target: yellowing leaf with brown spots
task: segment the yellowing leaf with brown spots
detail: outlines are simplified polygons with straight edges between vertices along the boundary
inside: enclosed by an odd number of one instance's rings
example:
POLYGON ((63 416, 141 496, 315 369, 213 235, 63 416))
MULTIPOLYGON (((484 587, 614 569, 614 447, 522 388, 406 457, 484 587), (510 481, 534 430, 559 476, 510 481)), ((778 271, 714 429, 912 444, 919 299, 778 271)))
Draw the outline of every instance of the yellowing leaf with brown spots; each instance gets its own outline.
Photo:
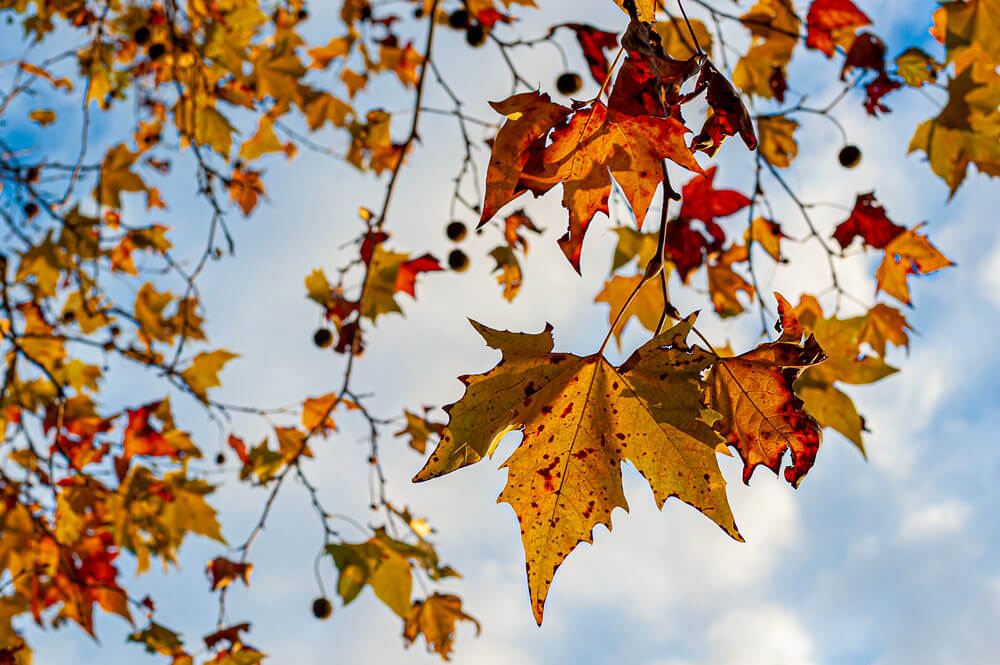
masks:
POLYGON ((462 400, 446 408, 451 418, 438 446, 414 481, 429 480, 491 456, 505 433, 521 429, 524 439, 502 466, 508 469, 507 483, 498 500, 511 504, 520 522, 531 602, 536 621, 541 624, 544 604, 555 571, 579 542, 592 542, 593 528, 600 523, 610 528, 612 510, 628 507, 622 490, 621 463, 629 460, 650 483, 658 507, 673 495, 701 511, 736 539, 741 539, 733 519, 715 456, 723 441, 708 424, 718 415, 705 410, 700 397, 704 387, 700 377, 715 357, 699 349, 689 349, 683 344, 693 324, 693 317, 642 346, 620 367, 611 366, 600 353, 584 357, 552 351, 554 344, 550 326, 538 334, 521 334, 495 330, 472 322, 489 346, 502 351, 503 357, 496 367, 483 374, 461 377, 467 388, 462 400))
MULTIPOLYGON (((739 356, 719 358, 707 377, 709 406, 722 415, 715 427, 739 453, 744 463, 743 482, 748 482, 755 468, 761 463, 777 473, 786 449, 792 452, 792 466, 785 470, 785 478, 796 487, 813 464, 820 444, 820 425, 804 411, 802 400, 793 393, 792 386, 804 369, 821 363, 826 357, 814 337, 810 336, 802 345, 786 341, 763 344, 739 356)), ((796 320, 795 327, 801 331, 796 320)))

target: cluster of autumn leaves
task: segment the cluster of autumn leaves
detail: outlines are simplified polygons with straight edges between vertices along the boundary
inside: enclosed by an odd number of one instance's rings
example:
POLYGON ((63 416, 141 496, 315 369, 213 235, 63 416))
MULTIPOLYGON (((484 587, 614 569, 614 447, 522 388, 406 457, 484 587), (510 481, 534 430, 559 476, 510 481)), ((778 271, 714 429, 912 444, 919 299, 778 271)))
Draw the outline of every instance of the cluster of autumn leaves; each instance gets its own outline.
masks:
MULTIPOLYGON (((463 377, 466 395, 448 408, 449 420, 430 459, 414 480, 432 479, 492 455, 504 433, 520 429, 524 439, 504 463, 508 481, 499 499, 512 505, 520 523, 534 616, 541 623, 546 595, 557 568, 579 542, 590 542, 597 523, 610 527, 612 510, 627 507, 621 484, 621 464, 628 460, 649 481, 659 507, 673 495, 702 512, 739 540, 715 456, 733 446, 744 462, 744 482, 760 464, 778 472, 785 452, 791 453, 785 479, 797 486, 815 462, 823 426, 837 430, 863 450, 864 421, 848 396, 834 385, 872 383, 896 371, 883 362, 887 343, 906 346, 908 324, 898 309, 879 303, 862 317, 825 317, 817 299, 806 294, 796 309, 778 295, 780 339, 737 356, 689 345, 694 316, 661 333, 665 315, 677 315, 657 274, 675 270, 684 285, 704 265, 712 304, 722 318, 744 312, 738 292, 756 297, 756 288, 733 268, 748 261, 755 241, 776 261, 781 261, 782 226, 773 220, 751 217, 741 242, 730 242, 717 220, 749 207, 753 200, 736 191, 714 189, 715 167, 705 171, 694 158, 699 150, 713 155, 727 136, 739 135, 750 150, 758 147, 754 127, 742 101, 697 44, 684 61, 670 56, 661 45, 671 41, 673 22, 657 29, 642 21, 634 3, 622 3, 633 17, 621 42, 628 55, 609 90, 607 105, 600 97, 566 107, 537 92, 521 93, 492 106, 507 118, 492 146, 482 222, 490 220, 502 207, 528 191, 538 197, 560 183, 570 226, 559 242, 568 260, 579 271, 583 237, 596 212, 607 212, 612 188, 619 187, 640 230, 657 188, 665 188, 660 232, 656 234, 620 226, 612 273, 638 259, 640 271, 632 276, 613 275, 595 300, 608 303, 611 332, 619 341, 623 328, 634 317, 655 336, 617 368, 598 353, 585 357, 554 353, 551 327, 536 336, 503 332, 473 323, 488 345, 503 352, 502 362, 486 374, 463 377), (681 106, 704 90, 710 111, 700 131, 687 143, 681 106), (664 158, 698 174, 674 194, 664 158), (677 216, 669 219, 666 207, 670 198, 682 200, 677 216), (687 80, 697 77, 693 91, 681 93, 687 80)), ((878 289, 909 305, 908 275, 931 273, 952 264, 924 236, 892 223, 872 194, 865 194, 832 236, 845 251, 855 238, 886 254, 876 274, 878 289)), ((807 46, 833 56, 835 42, 846 52, 844 73, 857 66, 878 71, 866 88, 866 107, 873 115, 892 86, 886 83, 884 48, 873 35, 854 34, 868 19, 850 3, 818 1, 809 8, 807 46)), ((784 101, 784 68, 798 39, 798 21, 789 3, 761 0, 742 19, 753 35, 752 51, 734 69, 734 83, 745 89, 757 85, 747 67, 772 65, 766 87, 746 91, 784 101)), ((760 157, 778 168, 789 166, 794 150, 777 151, 774 126, 791 122, 779 115, 758 118, 764 143, 760 157)))
MULTIPOLYGON (((42 42, 74 29, 86 44, 45 61, 16 60, 0 113, 45 134, 63 127, 65 100, 80 99, 85 133, 94 114, 134 107, 135 124, 94 159, 85 140, 69 164, 0 141, 2 211, 12 244, 4 253, 0 324, 6 356, 0 418, 6 464, 0 472, 0 568, 10 579, 0 597, 0 664, 28 665, 31 652, 14 626, 23 616, 56 627, 70 621, 93 633, 95 607, 136 623, 129 639, 179 665, 195 662, 182 637, 161 623, 153 598, 132 598, 119 570, 125 553, 140 574, 156 563, 176 566, 180 546, 193 534, 225 544, 201 461, 205 450, 176 422, 172 400, 189 398, 215 415, 230 413, 212 394, 234 352, 209 347, 196 279, 206 261, 221 257, 233 241, 227 215, 231 206, 248 216, 266 199, 264 158, 293 159, 300 148, 318 149, 393 183, 417 139, 415 118, 408 139, 393 114, 369 103, 376 81, 386 78, 420 101, 427 55, 404 28, 410 15, 430 29, 461 31, 474 49, 516 19, 514 6, 534 7, 533 0, 406 0, 401 9, 343 0, 339 36, 313 47, 299 33, 310 12, 300 0, 266 8, 257 0, 134 3, 0 2, 0 12, 17 18, 27 40, 42 42), (208 246, 193 264, 175 257, 171 228, 153 219, 169 210, 161 192, 180 151, 194 164, 197 191, 209 209, 208 246), (110 409, 101 391, 109 382, 108 358, 145 368, 162 396, 110 409), (326 148, 305 135, 328 131, 341 142, 326 148), (149 275, 153 271, 180 281, 174 292, 149 275)), ((504 298, 512 301, 523 287, 528 235, 542 230, 515 202, 527 192, 539 197, 560 185, 569 228, 557 242, 578 272, 586 232, 616 190, 627 202, 637 224, 619 227, 611 274, 595 301, 609 304, 610 339, 636 319, 653 337, 617 367, 599 352, 585 357, 555 353, 551 329, 529 336, 473 325, 504 358, 492 371, 463 378, 468 390, 442 423, 426 410, 406 413, 400 436, 418 453, 437 445, 416 480, 432 479, 491 455, 504 432, 521 429, 524 439, 504 465, 509 476, 501 498, 513 506, 521 524, 533 613, 539 622, 553 574, 567 555, 624 502, 620 465, 627 460, 646 476, 658 506, 676 495, 740 539, 715 456, 734 448, 744 463, 744 481, 760 464, 778 472, 787 451, 792 459, 784 477, 797 486, 815 461, 822 427, 836 430, 863 450, 864 419, 842 387, 875 382, 897 371, 885 362, 888 346, 907 347, 909 326, 900 309, 882 302, 849 319, 805 294, 794 307, 778 295, 780 338, 739 355, 713 346, 669 302, 666 277, 675 272, 681 286, 706 285, 715 313, 726 318, 765 304, 749 265, 755 244, 780 263, 790 222, 751 214, 764 192, 715 189, 716 169, 698 163, 735 135, 776 178, 798 158, 799 103, 789 65, 803 48, 843 60, 839 79, 864 91, 862 105, 873 117, 890 112, 885 100, 907 88, 948 90, 941 113, 918 126, 911 144, 955 193, 972 165, 986 175, 1000 175, 997 0, 948 1, 934 13, 931 35, 945 47, 943 60, 911 47, 892 59, 862 10, 851 0, 812 0, 802 18, 789 0, 757 0, 737 19, 750 43, 729 74, 710 59, 718 32, 700 19, 663 15, 653 0, 616 0, 630 20, 622 35, 579 23, 558 23, 544 39, 571 31, 598 91, 592 99, 559 102, 540 90, 523 91, 493 104, 503 123, 485 137, 491 152, 483 200, 465 206, 503 237, 489 253, 504 298), (663 192, 659 231, 641 230, 659 189, 663 192), (707 103, 706 116, 689 125, 687 105, 699 97, 707 103), (744 230, 730 233, 719 220, 749 211, 744 230), (774 112, 750 114, 746 99, 775 101, 774 112), (690 171, 678 194, 668 175, 690 171)), ((367 587, 400 619, 405 644, 423 636, 428 648, 448 659, 458 622, 476 623, 457 596, 434 591, 413 599, 414 575, 435 583, 458 575, 440 562, 426 521, 378 496, 386 521, 356 543, 333 537, 322 508, 323 551, 337 570, 336 594, 348 605, 367 587)), ((328 346, 353 360, 365 351, 364 332, 383 315, 403 312, 399 293, 415 298, 419 276, 444 269, 432 254, 394 250, 383 210, 361 209, 356 256, 331 279, 320 269, 306 276, 306 291, 335 329, 328 346)), ((233 431, 215 461, 235 460, 234 477, 274 493, 348 413, 381 425, 346 385, 343 390, 302 400, 256 443, 233 431)), ((910 278, 952 265, 920 230, 894 224, 873 194, 860 194, 850 215, 827 237, 812 234, 834 260, 854 245, 881 253, 876 289, 909 306, 910 278)), ((216 665, 254 665, 265 653, 247 644, 248 623, 221 625, 202 639, 216 665)), ((253 570, 248 543, 207 563, 208 588, 221 595, 235 582, 249 586, 253 570)), ((471 156, 466 114, 458 103, 454 113, 471 156)), ((495 40, 504 55, 516 45, 495 40)))
MULTIPOLYGON (((143 574, 154 562, 176 566, 181 545, 194 534, 225 544, 215 510, 207 502, 216 487, 205 479, 204 450, 175 420, 170 397, 110 410, 102 391, 120 360, 147 370, 154 390, 192 398, 216 417, 229 411, 211 396, 234 352, 206 346, 205 319, 196 280, 206 260, 218 259, 232 243, 226 200, 248 216, 266 196, 260 160, 271 153, 293 159, 300 144, 297 117, 310 133, 332 127, 347 139, 339 156, 360 170, 379 174, 399 166, 403 144, 392 138, 389 113, 378 108, 355 112, 350 101, 383 74, 412 91, 424 58, 395 35, 392 19, 373 16, 369 3, 350 0, 340 10, 348 34, 311 49, 297 31, 310 12, 298 0, 270 10, 255 1, 91 5, 70 0, 42 3, 0 3, 0 9, 24 31, 26 42, 52 40, 75 29, 86 45, 43 61, 3 63, 14 79, 0 109, 7 121, 20 113, 42 138, 71 122, 62 109, 82 105, 84 132, 100 112, 115 113, 127 103, 136 115, 134 129, 111 136, 111 144, 95 160, 86 137, 69 162, 6 143, 1 146, 4 212, 13 241, 3 261, 2 325, 5 365, 0 417, 8 466, 0 476, 3 495, 0 565, 9 579, 0 604, 0 662, 25 665, 32 657, 16 626, 26 617, 41 625, 60 626, 71 620, 93 634, 95 608, 149 624, 128 638, 180 665, 194 660, 182 637, 162 624, 153 599, 131 597, 120 569, 125 554, 135 559, 124 567, 143 574), (195 163, 196 189, 212 209, 206 253, 192 263, 174 254, 171 228, 153 220, 169 208, 160 190, 177 169, 178 145, 195 163), (156 274, 180 282, 180 291, 165 290, 156 274), (335 62, 334 81, 319 82, 335 62)), ((245 443, 235 432, 228 437, 228 449, 214 454, 218 465, 238 462, 233 477, 269 488, 312 452, 308 442, 334 432, 333 411, 359 409, 352 400, 333 394, 304 400, 293 412, 302 422, 276 425, 258 442, 245 443)), ((374 236, 364 255, 376 263, 365 314, 395 310, 392 294, 399 289, 413 295, 415 274, 439 267, 431 257, 408 261, 382 247, 384 236, 374 236)), ((444 617, 464 618, 453 596, 432 594, 400 611, 410 643, 423 633, 432 647, 446 655, 452 641, 444 617)), ((402 511, 392 518, 414 532, 405 541, 381 535, 376 542, 411 548, 403 559, 433 578, 455 574, 438 564, 426 524, 402 511)), ((203 639, 215 663, 248 665, 263 659, 264 653, 247 645, 245 624, 223 626, 203 639)), ((252 564, 238 551, 208 563, 211 590, 222 594, 234 579, 249 583, 252 564)), ((483 15, 495 24, 507 14, 483 15)))

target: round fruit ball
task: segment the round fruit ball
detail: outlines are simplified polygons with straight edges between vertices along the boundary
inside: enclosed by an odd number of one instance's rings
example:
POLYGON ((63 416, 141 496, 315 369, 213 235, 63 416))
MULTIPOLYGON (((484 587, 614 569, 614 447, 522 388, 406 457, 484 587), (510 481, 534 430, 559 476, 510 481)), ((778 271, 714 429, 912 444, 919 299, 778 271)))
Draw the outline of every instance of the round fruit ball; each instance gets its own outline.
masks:
POLYGON ((477 22, 469 25, 466 29, 466 40, 469 45, 473 47, 479 47, 486 41, 486 32, 483 26, 477 22))
POLYGON ((556 86, 558 91, 562 94, 568 96, 576 93, 582 88, 582 79, 577 73, 571 72, 565 72, 557 78, 556 86))
POLYGON ((135 31, 134 36, 134 41, 139 45, 143 45, 147 43, 151 37, 151 33, 148 27, 142 26, 135 31))
POLYGON ((464 9, 459 9, 449 14, 448 21, 450 26, 455 29, 464 29, 468 26, 470 21, 468 12, 464 9))
POLYGON ((166 52, 166 48, 164 44, 160 43, 153 43, 149 48, 148 52, 150 60, 155 61, 162 57, 166 52))
POLYGON ((467 236, 467 227, 462 221, 453 221, 446 226, 446 234, 449 239, 455 242, 460 242, 467 236))
POLYGON ((838 156, 839 161, 842 166, 850 169, 855 167, 859 164, 861 157, 861 151, 856 145, 848 145, 843 147, 838 156))
POLYGON ((28 201, 23 207, 24 212, 30 219, 39 213, 39 206, 34 201, 28 201))
POLYGON ((226 459, 224 453, 220 452, 216 455, 215 460, 216 464, 221 466, 225 463, 226 459))
POLYGON ((456 249, 449 253, 448 260, 449 267, 454 271, 459 272, 463 272, 469 267, 469 260, 466 254, 461 249, 456 249))
POLYGON ((327 348, 333 343, 333 334, 328 328, 320 328, 315 331, 313 339, 316 346, 320 348, 327 348))
POLYGON ((326 597, 319 597, 314 600, 312 604, 312 611, 315 617, 322 620, 328 619, 332 614, 333 608, 331 603, 326 597))

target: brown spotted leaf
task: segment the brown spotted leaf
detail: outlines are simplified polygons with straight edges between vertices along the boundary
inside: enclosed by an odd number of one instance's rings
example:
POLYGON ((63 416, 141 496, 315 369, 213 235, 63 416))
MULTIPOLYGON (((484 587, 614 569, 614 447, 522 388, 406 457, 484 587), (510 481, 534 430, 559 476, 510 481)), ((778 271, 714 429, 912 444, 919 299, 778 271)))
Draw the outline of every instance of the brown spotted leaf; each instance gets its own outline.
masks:
POLYGON ((583 357, 553 351, 551 327, 538 334, 520 334, 496 330, 472 322, 489 346, 502 351, 503 357, 496 367, 483 374, 461 377, 467 388, 463 399, 447 408, 451 419, 438 447, 414 480, 429 480, 491 456, 507 431, 522 430, 523 440, 502 466, 508 469, 507 483, 498 500, 511 504, 520 522, 532 608, 537 622, 541 623, 545 599, 555 571, 579 542, 592 542, 593 528, 600 523, 610 528, 612 510, 627 507, 622 487, 621 464, 628 459, 650 483, 658 507, 673 495, 703 512, 734 538, 740 539, 725 494, 725 484, 714 456, 722 441, 707 423, 713 418, 703 409, 701 373, 712 364, 712 355, 700 350, 689 350, 682 344, 694 322, 691 318, 641 347, 621 367, 614 367, 599 354, 583 357))
POLYGON ((796 487, 813 464, 820 444, 820 425, 804 411, 802 402, 792 390, 792 385, 804 369, 821 363, 825 357, 816 339, 810 336, 802 345, 784 341, 763 344, 750 351, 736 357, 718 358, 708 375, 708 405, 722 415, 715 427, 739 453, 744 463, 743 482, 748 482, 755 468, 761 463, 777 473, 786 449, 792 452, 792 466, 785 470, 785 478, 796 487))

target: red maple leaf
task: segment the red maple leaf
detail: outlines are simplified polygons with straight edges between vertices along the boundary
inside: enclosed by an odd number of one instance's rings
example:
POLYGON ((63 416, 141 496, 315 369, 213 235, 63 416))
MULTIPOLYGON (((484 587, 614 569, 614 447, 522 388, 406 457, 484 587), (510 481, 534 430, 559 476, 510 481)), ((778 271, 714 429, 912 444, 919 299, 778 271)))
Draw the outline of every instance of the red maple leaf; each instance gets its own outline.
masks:
POLYGON ((495 109, 508 116, 495 141, 488 171, 484 210, 480 226, 492 218, 500 207, 526 191, 540 196, 559 184, 563 184, 563 205, 569 212, 569 230, 558 242, 573 266, 578 271, 584 235, 595 213, 606 212, 613 177, 621 187, 641 225, 657 188, 662 181, 662 159, 668 159, 697 173, 703 173, 683 138, 689 130, 675 118, 630 115, 609 109, 599 102, 570 109, 550 102, 548 96, 536 93, 524 93, 493 105, 495 109))
POLYGON ((707 89, 706 97, 710 109, 710 113, 700 132, 692 141, 691 149, 704 151, 710 156, 714 156, 727 137, 739 134, 749 151, 756 150, 757 140, 752 120, 740 97, 727 77, 717 71, 710 62, 706 62, 703 67, 696 86, 697 90, 707 89))
POLYGON ((628 55, 616 78, 608 104, 609 108, 633 115, 674 116, 680 119, 679 105, 688 97, 681 94, 680 87, 703 68, 705 59, 696 55, 687 60, 677 60, 667 54, 662 47, 660 37, 649 25, 636 21, 631 21, 622 39, 622 45, 627 51, 628 55))
POLYGON ((835 49, 833 31, 853 27, 857 28, 871 23, 869 18, 849 0, 814 0, 809 9, 806 20, 807 34, 806 46, 822 51, 828 57, 832 57, 835 49))
POLYGON ((870 33, 861 33, 853 42, 846 55, 840 78, 843 82, 846 78, 846 74, 853 68, 858 68, 880 72, 885 72, 885 62, 886 46, 879 37, 870 33))
POLYGON ((405 261, 400 266, 398 271, 394 288, 397 292, 402 291, 415 298, 415 281, 418 274, 431 271, 439 271, 443 269, 438 260, 429 254, 425 254, 419 257, 405 261))
POLYGON ((479 227, 494 217, 500 208, 526 191, 518 182, 532 153, 528 150, 539 140, 544 148, 544 138, 555 124, 572 112, 569 108, 553 103, 547 94, 529 92, 515 95, 503 101, 490 103, 493 109, 508 118, 493 141, 491 157, 486 177, 486 193, 479 227))
POLYGON ((887 113, 892 111, 881 102, 882 97, 891 92, 902 87, 902 83, 892 78, 885 72, 881 72, 876 78, 866 85, 865 89, 866 95, 865 99, 863 103, 866 110, 871 116, 877 116, 879 112, 887 113))
POLYGON ((667 257, 674 265, 681 279, 686 283, 689 275, 703 264, 708 253, 720 251, 725 240, 725 235, 722 229, 714 222, 706 224, 707 235, 691 227, 689 219, 679 218, 668 222, 665 229, 665 248, 667 257))
POLYGON ((235 435, 229 435, 227 440, 228 444, 234 451, 236 453, 242 464, 246 465, 250 462, 247 450, 247 447, 244 441, 235 435))
POLYGON ((682 206, 679 214, 679 218, 690 219, 697 219, 710 224, 718 217, 723 217, 733 214, 749 205, 751 200, 736 190, 714 190, 713 183, 718 168, 714 166, 707 170, 704 176, 696 176, 683 186, 682 193, 682 206))
POLYGON ((377 246, 390 237, 387 233, 379 231, 369 231, 365 236, 362 242, 360 250, 360 255, 363 261, 366 265, 370 263, 376 246, 377 246))
POLYGON ((209 649, 213 648, 220 642, 224 640, 228 641, 232 645, 243 644, 240 633, 250 631, 250 623, 242 623, 226 627, 204 637, 203 639, 206 645, 209 649))
POLYGON ((603 84, 609 73, 610 69, 604 50, 617 48, 618 44, 617 33, 604 31, 589 25, 574 23, 568 23, 558 27, 565 27, 573 30, 580 45, 592 76, 599 85, 603 84))
POLYGON ((866 245, 874 248, 883 249, 897 236, 907 229, 895 224, 889 220, 883 206, 878 204, 873 193, 862 194, 858 195, 855 206, 849 218, 837 226, 833 236, 843 249, 847 248, 855 237, 861 237, 866 245))
POLYGON ((154 402, 133 410, 127 410, 128 422, 125 430, 123 444, 124 451, 123 458, 128 460, 136 456, 176 456, 178 451, 162 434, 154 428, 150 422, 150 417, 156 409, 160 406, 161 402, 154 402))
POLYGON ((493 28, 498 21, 507 24, 511 24, 514 20, 512 16, 503 13, 493 8, 487 8, 477 12, 476 17, 478 22, 488 28, 493 28))
POLYGON ((865 86, 866 97, 864 103, 866 111, 871 115, 875 116, 880 112, 886 113, 891 111, 881 101, 882 97, 891 92, 902 87, 902 82, 890 77, 885 69, 885 62, 886 46, 879 37, 869 33, 861 33, 854 41, 846 56, 840 79, 845 80, 847 72, 854 68, 858 68, 877 72, 877 76, 865 86))

